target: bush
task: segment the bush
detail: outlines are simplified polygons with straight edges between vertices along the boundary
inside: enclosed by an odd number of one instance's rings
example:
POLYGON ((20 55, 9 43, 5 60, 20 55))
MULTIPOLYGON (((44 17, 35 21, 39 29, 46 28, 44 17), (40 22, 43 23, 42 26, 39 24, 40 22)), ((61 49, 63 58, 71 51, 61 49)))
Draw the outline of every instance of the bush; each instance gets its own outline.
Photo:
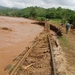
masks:
POLYGON ((36 20, 43 21, 47 20, 46 19, 45 17, 37 17, 36 20))
POLYGON ((41 21, 45 21, 47 19, 45 17, 41 17, 41 21))
POLYGON ((41 21, 41 18, 39 17, 37 17, 36 20, 41 21))
POLYGON ((73 28, 75 28, 75 15, 73 15, 68 19, 69 23, 73 25, 73 28))
POLYGON ((64 20, 63 18, 61 21, 62 24, 61 25, 65 24, 66 22, 65 18, 64 20))

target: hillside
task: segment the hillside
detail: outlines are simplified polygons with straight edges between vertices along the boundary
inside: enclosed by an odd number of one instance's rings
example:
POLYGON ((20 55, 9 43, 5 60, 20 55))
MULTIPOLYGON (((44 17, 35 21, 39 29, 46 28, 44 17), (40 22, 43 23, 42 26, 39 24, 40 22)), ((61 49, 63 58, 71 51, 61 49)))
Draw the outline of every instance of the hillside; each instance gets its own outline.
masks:
POLYGON ((0 6, 0 15, 3 16, 14 16, 14 15, 16 12, 17 11, 21 9, 14 8, 10 8, 2 6, 0 6))
POLYGON ((12 9, 18 10, 19 8, 14 7, 12 8, 1 6, 0 5, 0 10, 12 9))
POLYGON ((0 6, 0 10, 10 9, 8 7, 0 6))

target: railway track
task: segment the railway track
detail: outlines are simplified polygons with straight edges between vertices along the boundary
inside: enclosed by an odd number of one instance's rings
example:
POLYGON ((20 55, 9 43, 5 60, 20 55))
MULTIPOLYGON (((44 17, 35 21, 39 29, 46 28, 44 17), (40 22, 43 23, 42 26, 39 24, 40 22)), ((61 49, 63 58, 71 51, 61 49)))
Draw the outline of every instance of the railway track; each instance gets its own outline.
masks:
POLYGON ((50 26, 48 20, 45 24, 45 28, 44 28, 43 32, 40 33, 39 37, 37 37, 34 41, 32 46, 27 48, 27 50, 26 50, 19 55, 18 57, 13 60, 14 61, 16 61, 16 64, 10 68, 8 73, 6 74, 9 75, 57 75, 56 72, 54 60, 52 50, 52 45, 56 43, 51 39, 50 30, 50 26))

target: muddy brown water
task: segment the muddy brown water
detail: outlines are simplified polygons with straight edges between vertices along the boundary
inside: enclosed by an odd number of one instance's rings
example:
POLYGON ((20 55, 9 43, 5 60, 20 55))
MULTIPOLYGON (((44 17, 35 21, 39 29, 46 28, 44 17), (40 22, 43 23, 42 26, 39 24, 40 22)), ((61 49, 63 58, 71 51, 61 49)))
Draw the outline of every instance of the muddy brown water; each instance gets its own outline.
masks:
POLYGON ((39 34, 43 29, 44 28, 36 24, 31 24, 31 22, 35 22, 33 20, 23 19, 25 18, 20 18, 6 17, 0 16, 0 75, 5 75, 6 73, 6 71, 4 71, 4 68, 11 63, 12 63, 12 60, 16 57, 23 51, 24 51, 27 46, 30 46, 35 37, 39 35, 39 34))

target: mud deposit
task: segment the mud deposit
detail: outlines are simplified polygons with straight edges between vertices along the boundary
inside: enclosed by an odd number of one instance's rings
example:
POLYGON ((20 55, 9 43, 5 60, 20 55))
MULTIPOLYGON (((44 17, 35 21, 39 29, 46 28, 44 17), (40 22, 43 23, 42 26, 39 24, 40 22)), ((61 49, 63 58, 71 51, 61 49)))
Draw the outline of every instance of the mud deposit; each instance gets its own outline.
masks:
POLYGON ((40 34, 39 38, 38 38, 34 41, 38 41, 38 43, 32 48, 32 52, 30 52, 29 56, 25 59, 24 63, 20 66, 18 71, 17 74, 13 74, 16 75, 21 75, 19 74, 24 75, 51 75, 51 70, 52 70, 51 66, 52 68, 51 63, 51 59, 50 50, 48 42, 49 42, 48 39, 47 35, 46 34, 47 32, 44 33, 44 32, 40 34))

